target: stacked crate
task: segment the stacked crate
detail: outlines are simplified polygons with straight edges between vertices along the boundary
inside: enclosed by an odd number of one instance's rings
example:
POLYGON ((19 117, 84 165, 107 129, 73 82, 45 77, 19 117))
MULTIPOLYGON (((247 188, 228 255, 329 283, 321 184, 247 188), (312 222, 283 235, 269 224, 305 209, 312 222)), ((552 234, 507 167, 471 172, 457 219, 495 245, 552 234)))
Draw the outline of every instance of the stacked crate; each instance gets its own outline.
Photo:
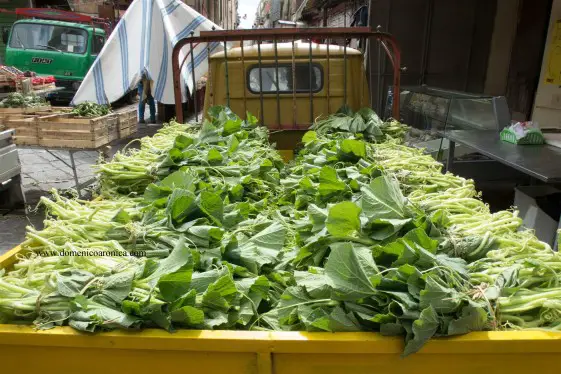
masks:
POLYGON ((39 114, 51 110, 50 106, 46 105, 46 106, 22 108, 0 108, 0 128, 15 130, 15 143, 19 145, 38 145, 38 130, 36 120, 39 114))
POLYGON ((18 69, 12 67, 0 65, 0 88, 8 88, 11 90, 15 89, 16 82, 19 76, 23 75, 23 72, 18 69))
POLYGON ((18 145, 37 145, 39 140, 38 135, 38 131, 36 119, 38 117, 35 115, 13 115, 9 116, 3 117, 2 122, 3 126, 7 129, 11 129, 15 130, 14 142, 18 145))
POLYGON ((39 117, 36 120, 38 130, 39 146, 58 148, 96 149, 118 138, 119 134, 118 127, 118 120, 116 115, 110 114, 101 117, 91 118, 80 117, 70 114, 56 114, 52 115, 39 117))
POLYGON ((118 123, 119 139, 126 138, 134 134, 138 131, 138 127, 137 114, 136 109, 131 109, 115 113, 118 119, 118 123))

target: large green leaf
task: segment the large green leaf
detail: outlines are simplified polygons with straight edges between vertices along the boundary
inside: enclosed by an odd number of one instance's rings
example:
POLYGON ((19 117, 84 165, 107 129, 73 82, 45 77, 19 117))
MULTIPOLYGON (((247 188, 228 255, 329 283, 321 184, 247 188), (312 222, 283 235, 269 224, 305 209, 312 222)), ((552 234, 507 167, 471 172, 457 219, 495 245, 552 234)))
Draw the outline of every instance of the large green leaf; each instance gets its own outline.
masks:
POLYGON ((460 316, 456 319, 450 322, 448 326, 448 335, 455 335, 466 334, 472 331, 479 331, 484 330, 488 321, 488 316, 487 312, 481 307, 476 306, 472 305, 466 305, 462 310, 460 316))
POLYGON ((210 143, 208 144, 218 143, 220 140, 220 135, 219 130, 210 123, 206 121, 205 121, 199 133, 199 135, 198 139, 200 143, 210 143))
POLYGON ((341 300, 355 300, 373 295, 377 292, 373 284, 371 279, 379 273, 372 257, 371 251, 367 248, 359 246, 355 246, 350 243, 340 243, 331 245, 331 253, 325 266, 325 275, 337 298, 341 300))
POLYGON ((319 193, 321 197, 325 200, 329 199, 342 193, 346 190, 346 184, 338 178, 336 170, 328 166, 324 166, 320 171, 319 180, 319 193))
POLYGON ((439 326, 439 319, 436 311, 431 305, 421 311, 419 319, 415 320, 412 325, 412 338, 407 340, 403 354, 403 356, 406 356, 416 352, 435 334, 439 326))
POLYGON ((398 183, 394 178, 384 175, 373 180, 370 185, 361 188, 362 196, 359 203, 365 215, 369 220, 382 219, 404 219, 409 218, 405 206, 405 199, 399 187, 398 183))
POLYGON ((321 208, 314 204, 310 204, 308 207, 308 215, 313 225, 312 231, 315 232, 319 231, 324 228, 328 217, 328 213, 327 209, 321 208))
POLYGON ((314 305, 304 305, 299 307, 298 308, 298 314, 300 319, 305 326, 307 330, 312 331, 343 332, 354 332, 362 330, 360 324, 352 313, 346 313, 342 307, 314 307, 314 305))
POLYGON ((208 151, 207 158, 207 160, 210 165, 218 165, 222 163, 223 159, 223 157, 221 153, 217 149, 213 148, 208 151))
POLYGON ((61 295, 67 297, 75 297, 81 294, 82 289, 95 277, 92 273, 83 270, 75 269, 63 271, 56 273, 56 284, 57 292, 61 295))
POLYGON ((99 330, 105 330, 118 328, 127 329, 140 327, 142 320, 133 316, 128 315, 117 309, 89 300, 80 294, 74 301, 74 310, 69 317, 69 325, 78 330, 92 332, 99 330))
POLYGON ((240 301, 240 305, 238 315, 238 323, 244 326, 248 325, 256 316, 262 300, 267 298, 269 290, 270 284, 269 280, 264 276, 260 276, 253 278, 247 278, 235 281, 238 291, 243 295, 244 295, 240 301))
POLYGON ((197 198, 194 193, 188 190, 180 189, 175 189, 172 193, 166 207, 166 212, 169 220, 176 224, 184 222, 187 218, 191 216, 198 211, 198 207, 196 203, 197 198))
POLYGON ((168 187, 172 190, 179 189, 187 190, 193 192, 195 191, 194 180, 195 182, 196 176, 188 172, 184 171, 178 171, 169 175, 160 182, 160 186, 168 187))
POLYGON ((155 286, 162 276, 174 273, 180 269, 185 270, 191 269, 193 265, 191 252, 185 244, 185 242, 182 237, 176 245, 168 257, 160 261, 152 273, 146 278, 141 280, 151 286, 155 286))
POLYGON ((422 309, 431 306, 437 312, 442 314, 445 313, 452 313, 458 310, 462 302, 462 295, 452 287, 445 285, 443 281, 433 273, 430 273, 425 276, 426 287, 420 293, 420 302, 422 309))
POLYGON ((368 232, 368 235, 371 239, 379 241, 384 241, 390 238, 396 234, 406 225, 412 220, 409 219, 373 219, 365 226, 365 232, 368 232))
POLYGON ((192 275, 191 284, 191 288, 195 290, 198 293, 202 293, 206 291, 208 287, 219 279, 229 274, 227 266, 222 268, 209 270, 204 272, 194 272, 192 275))
POLYGON ((308 294, 313 298, 317 299, 330 298, 331 294, 331 288, 328 283, 327 279, 322 268, 318 268, 310 267, 309 271, 294 271, 294 278, 297 285, 304 287, 308 294))
POLYGON ((203 293, 202 300, 202 306, 206 308, 223 312, 228 312, 232 305, 231 303, 234 299, 238 291, 234 282, 230 274, 227 274, 220 278, 215 282, 209 285, 207 290, 203 293))
POLYGON ((223 124, 224 129, 222 135, 223 136, 228 136, 237 132, 241 129, 241 127, 243 120, 239 119, 231 119, 227 121, 223 124))
POLYGON ((158 282, 158 286, 161 295, 163 299, 169 302, 173 302, 183 295, 189 291, 192 274, 192 269, 188 269, 186 270, 182 270, 172 273, 163 275, 159 278, 158 282))
POLYGON ((129 296, 130 290, 131 292, 133 282, 136 276, 136 271, 131 269, 118 272, 118 273, 109 275, 98 279, 93 290, 90 287, 89 294, 97 294, 115 303, 120 303, 129 296))
POLYGON ((171 320, 187 327, 194 327, 201 326, 203 323, 205 318, 204 313, 201 309, 191 306, 185 306, 171 312, 171 320))
POLYGON ((351 139, 346 139, 340 142, 339 149, 339 159, 352 162, 356 162, 360 159, 366 158, 366 143, 363 141, 351 139))
POLYGON ((345 201, 337 204, 330 208, 326 226, 329 233, 334 236, 339 237, 351 237, 359 235, 361 226, 359 217, 361 210, 357 205, 349 201, 345 201))
POLYGON ((260 273, 260 269, 265 265, 272 265, 279 261, 280 253, 284 245, 286 234, 286 230, 284 226, 279 223, 275 222, 258 233, 236 248, 227 249, 225 255, 227 259, 234 263, 245 267, 251 272, 255 274, 260 273))
POLYGON ((314 131, 307 131, 302 138, 302 142, 307 145, 317 139, 317 133, 314 131))
POLYGON ((224 210, 224 206, 222 198, 217 194, 212 192, 206 191, 202 191, 197 198, 197 203, 201 211, 217 225, 221 225, 223 220, 224 210))

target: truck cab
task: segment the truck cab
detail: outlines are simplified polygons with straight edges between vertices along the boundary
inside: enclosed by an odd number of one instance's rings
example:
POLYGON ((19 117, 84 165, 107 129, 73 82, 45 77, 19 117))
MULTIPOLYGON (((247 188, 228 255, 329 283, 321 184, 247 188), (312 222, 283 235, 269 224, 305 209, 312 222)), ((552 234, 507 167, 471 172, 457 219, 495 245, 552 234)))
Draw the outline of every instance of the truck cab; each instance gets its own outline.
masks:
POLYGON ((5 61, 6 65, 13 66, 23 71, 32 71, 40 75, 51 75, 55 77, 57 87, 63 87, 64 89, 53 94, 48 98, 56 100, 70 101, 77 90, 80 84, 102 48, 106 40, 106 32, 101 28, 85 24, 50 20, 30 19, 16 21, 12 27, 7 45, 5 61))
POLYGON ((232 48, 227 53, 219 52, 211 55, 209 69, 206 94, 203 113, 207 113, 210 107, 216 105, 228 106, 235 113, 243 117, 247 112, 254 113, 259 118, 260 122, 272 131, 270 138, 277 146, 284 158, 291 159, 294 147, 317 118, 334 113, 344 105, 355 112, 369 103, 369 88, 363 61, 363 54, 358 50, 341 46, 304 42, 299 40, 294 43, 280 43, 276 45, 264 42, 260 47, 256 45, 232 48))

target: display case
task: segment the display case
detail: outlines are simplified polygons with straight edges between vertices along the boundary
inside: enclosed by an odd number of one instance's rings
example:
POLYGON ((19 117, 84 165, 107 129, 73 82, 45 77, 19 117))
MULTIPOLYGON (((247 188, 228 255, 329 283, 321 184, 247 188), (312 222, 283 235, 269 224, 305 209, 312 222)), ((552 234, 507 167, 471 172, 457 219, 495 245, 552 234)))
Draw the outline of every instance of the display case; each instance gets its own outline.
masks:
POLYGON ((402 87, 400 96, 401 120, 405 123, 415 128, 441 134, 451 130, 498 131, 510 124, 510 114, 505 97, 501 96, 490 96, 447 90, 426 86, 416 86, 412 87, 402 87))

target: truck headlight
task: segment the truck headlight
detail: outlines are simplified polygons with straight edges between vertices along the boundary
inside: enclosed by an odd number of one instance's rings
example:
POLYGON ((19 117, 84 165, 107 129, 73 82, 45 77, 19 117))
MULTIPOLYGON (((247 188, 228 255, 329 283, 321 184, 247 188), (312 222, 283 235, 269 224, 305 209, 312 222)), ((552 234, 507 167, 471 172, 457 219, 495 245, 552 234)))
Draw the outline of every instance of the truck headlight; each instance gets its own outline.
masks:
POLYGON ((77 91, 79 88, 81 84, 81 81, 76 81, 72 83, 72 88, 77 91))

